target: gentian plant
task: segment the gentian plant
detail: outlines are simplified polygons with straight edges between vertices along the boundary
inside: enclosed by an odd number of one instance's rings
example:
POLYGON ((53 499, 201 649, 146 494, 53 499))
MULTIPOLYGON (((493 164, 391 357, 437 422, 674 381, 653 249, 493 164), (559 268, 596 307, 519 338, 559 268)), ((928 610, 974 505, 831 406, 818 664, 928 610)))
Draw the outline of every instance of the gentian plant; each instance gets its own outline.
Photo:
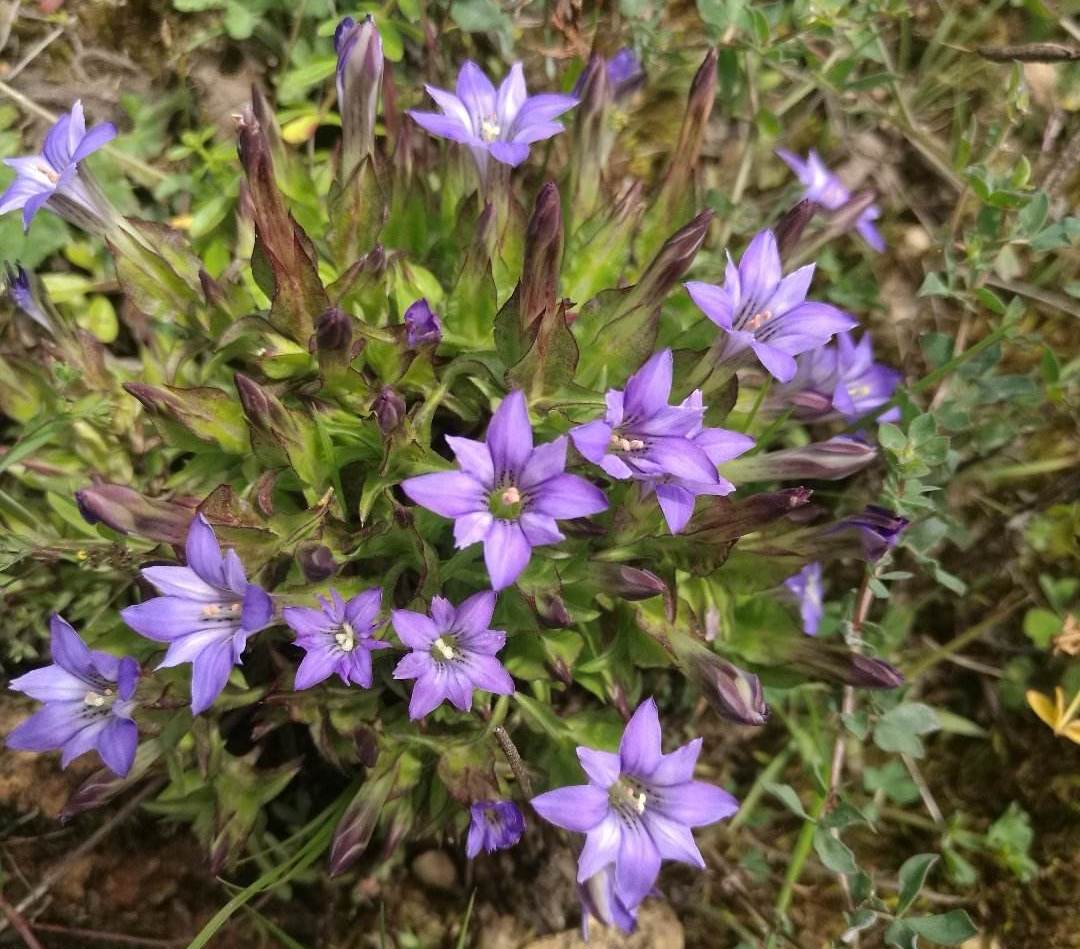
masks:
MULTIPOLYGON (((242 180, 232 260, 203 259, 180 231, 124 218, 103 199, 82 162, 116 134, 108 123, 87 128, 78 102, 47 133, 42 153, 11 162, 18 175, 0 204, 26 220, 51 211, 105 240, 131 317, 138 359, 63 333, 28 273, 11 269, 10 294, 52 356, 75 364, 71 392, 100 400, 121 421, 110 435, 131 463, 88 471, 68 505, 115 582, 118 606, 83 626, 93 650, 58 616, 53 621, 53 665, 18 677, 10 686, 45 705, 7 736, 11 748, 62 751, 62 762, 95 749, 113 776, 77 793, 74 810, 101 804, 138 781, 161 780, 160 804, 191 817, 219 872, 236 864, 266 824, 266 806, 312 763, 335 775, 324 810, 309 815, 336 873, 390 855, 408 839, 442 838, 482 866, 524 839, 576 850, 582 907, 602 922, 631 931, 643 902, 663 890, 664 861, 709 865, 692 832, 735 814, 734 777, 696 730, 762 727, 776 698, 807 681, 887 691, 903 681, 867 634, 818 638, 823 580, 893 556, 908 520, 879 506, 869 480, 811 502, 817 482, 850 479, 879 460, 869 415, 887 409, 901 378, 846 334, 857 324, 809 262, 783 273, 798 236, 788 217, 731 238, 735 264, 695 181, 695 164, 716 93, 716 51, 709 51, 690 87, 678 144, 659 185, 616 186, 607 164, 620 145, 611 119, 649 79, 631 51, 586 62, 579 84, 511 63, 497 89, 475 62, 461 62, 453 93, 391 77, 375 21, 343 19, 334 37, 341 144, 312 160, 286 142, 262 94, 235 120, 242 180), (779 605, 758 637, 740 635, 733 617, 758 602, 779 605), (682 725, 698 698, 709 724, 682 725), (417 110, 425 91, 441 111, 417 110)), ((832 207, 842 193, 813 155, 797 168, 813 200, 832 207)))

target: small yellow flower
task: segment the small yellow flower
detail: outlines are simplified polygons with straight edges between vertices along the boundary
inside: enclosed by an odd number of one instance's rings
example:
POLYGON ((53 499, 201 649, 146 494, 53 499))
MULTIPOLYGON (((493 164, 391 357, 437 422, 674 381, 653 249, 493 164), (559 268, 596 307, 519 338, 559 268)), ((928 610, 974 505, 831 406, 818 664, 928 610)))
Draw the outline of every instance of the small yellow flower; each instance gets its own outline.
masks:
POLYGON ((1026 694, 1027 701, 1034 712, 1054 731, 1055 735, 1063 736, 1080 745, 1080 719, 1076 718, 1080 710, 1080 690, 1073 698, 1066 708, 1065 695, 1061 687, 1056 687, 1054 700, 1047 695, 1030 689, 1026 694))

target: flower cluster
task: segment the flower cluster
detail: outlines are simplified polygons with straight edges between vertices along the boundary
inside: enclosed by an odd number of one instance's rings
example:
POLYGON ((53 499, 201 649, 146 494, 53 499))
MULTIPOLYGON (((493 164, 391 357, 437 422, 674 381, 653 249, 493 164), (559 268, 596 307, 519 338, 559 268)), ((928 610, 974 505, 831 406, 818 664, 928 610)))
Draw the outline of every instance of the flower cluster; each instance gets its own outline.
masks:
MULTIPOLYGON (((341 770, 367 769, 356 796, 341 807, 330 865, 338 873, 370 843, 381 818, 387 848, 402 840, 433 801, 460 803, 450 832, 464 835, 469 858, 514 846, 526 831, 526 798, 541 819, 583 836, 577 878, 586 915, 630 931, 666 860, 705 867, 692 831, 732 816, 738 803, 726 790, 694 778, 700 738, 664 754, 659 714, 627 640, 632 625, 673 671, 669 691, 699 696, 728 722, 760 727, 768 719, 764 681, 743 662, 719 602, 729 595, 723 573, 735 545, 744 558, 739 584, 797 606, 806 638, 783 628, 775 666, 823 680, 880 689, 902 681, 884 661, 815 638, 823 615, 823 563, 854 556, 873 562, 899 543, 907 519, 876 506, 812 524, 811 490, 774 482, 845 479, 876 460, 872 434, 842 435, 831 424, 884 410, 900 375, 874 361, 869 334, 854 342, 855 317, 809 295, 815 264, 783 274, 791 222, 758 232, 719 284, 688 279, 686 292, 708 320, 696 316, 688 334, 665 316, 664 304, 694 266, 712 219, 710 211, 665 232, 667 208, 683 207, 716 89, 716 55, 710 52, 691 87, 680 142, 648 222, 633 243, 641 268, 605 258, 625 250, 645 211, 643 188, 607 205, 605 163, 617 137, 616 112, 646 81, 641 62, 629 51, 591 58, 574 92, 529 95, 520 62, 496 88, 474 63, 462 65, 454 93, 427 86, 441 112, 410 111, 411 125, 392 107, 392 83, 373 18, 344 18, 334 36, 342 143, 326 161, 333 178, 325 231, 308 236, 277 182, 303 182, 259 94, 238 121, 243 211, 254 241, 252 279, 215 281, 182 236, 124 218, 104 198, 83 162, 117 131, 106 123, 87 129, 80 103, 52 126, 40 154, 8 161, 18 175, 0 200, 0 211, 21 210, 26 227, 42 207, 104 237, 117 260, 117 282, 151 326, 168 319, 170 329, 139 355, 117 359, 107 347, 74 345, 77 327, 22 268, 7 267, 9 295, 56 354, 80 368, 71 390, 105 379, 93 396, 137 418, 155 484, 170 484, 176 496, 149 496, 136 487, 95 479, 75 494, 78 509, 111 552, 127 546, 184 548, 182 562, 150 560, 112 632, 158 673, 89 647, 62 617, 51 619, 53 664, 10 683, 42 706, 8 736, 8 746, 61 752, 63 764, 95 749, 114 775, 174 770, 185 753, 157 720, 251 706, 256 741, 285 721, 310 727, 311 747, 341 770), (436 148, 415 148, 418 128, 466 147, 478 172, 475 238, 447 289, 445 261, 424 261, 455 241, 418 235, 417 221, 447 195, 428 193, 436 148), (567 177, 540 187, 531 219, 522 227, 510 171, 528 160, 531 146, 566 131, 559 118, 578 106, 569 135, 573 155, 588 153, 567 177), (573 704, 588 695, 609 699, 628 721, 617 750, 577 746, 587 783, 533 794, 528 787, 543 762, 558 761, 543 784, 559 784, 577 743, 607 736, 614 711, 579 731, 573 704), (520 757, 508 731, 525 721, 520 757), (573 711, 573 728, 542 705, 573 711), (567 189, 576 203, 564 220, 560 194, 567 189), (178 702, 168 693, 190 680, 190 695, 178 702)), ((197 824, 216 832, 213 864, 242 843, 264 798, 264 771, 250 778, 249 798, 231 786, 197 824)), ((806 164, 782 153, 807 184, 807 198, 841 209, 852 198, 812 153, 806 164)), ((191 729, 201 763, 229 751, 217 729, 191 729)), ((863 209, 857 228, 873 244, 876 207, 863 209)))

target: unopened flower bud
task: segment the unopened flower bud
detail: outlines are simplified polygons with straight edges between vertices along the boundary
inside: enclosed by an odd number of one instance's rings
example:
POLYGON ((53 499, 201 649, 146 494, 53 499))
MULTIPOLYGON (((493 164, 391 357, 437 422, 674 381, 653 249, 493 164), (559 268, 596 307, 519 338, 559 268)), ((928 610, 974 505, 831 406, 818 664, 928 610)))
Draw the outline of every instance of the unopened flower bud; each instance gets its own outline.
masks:
POLYGON ((334 34, 334 46, 338 58, 336 76, 338 107, 341 116, 343 137, 342 154, 342 181, 348 177, 363 158, 373 152, 377 108, 384 66, 384 58, 381 38, 373 17, 369 16, 358 22, 351 17, 342 18, 334 34))
POLYGON ((864 656, 853 651, 845 645, 836 645, 807 637, 790 644, 790 662, 794 667, 826 681, 862 688, 881 689, 893 689, 903 684, 905 678, 896 668, 883 660, 864 656))
POLYGON ((199 443, 215 443, 230 454, 246 454, 250 447, 247 432, 234 400, 225 391, 212 387, 192 387, 158 386, 142 383, 131 382, 123 384, 124 389, 141 403, 167 441, 180 447, 191 447, 188 443, 194 438, 199 443))
POLYGON ((339 568, 330 549, 323 544, 313 543, 305 543, 296 548, 296 559, 306 579, 312 583, 319 583, 333 576, 339 568))
POLYGON ((318 354, 331 353, 341 353, 347 356, 350 352, 352 343, 352 322, 350 317, 340 309, 336 307, 332 307, 324 312, 315 322, 315 344, 318 354))
POLYGON ((55 325, 46 308, 49 306, 48 299, 40 290, 34 278, 20 265, 13 266, 5 261, 4 266, 7 292, 12 301, 19 310, 50 333, 55 333, 55 325))
POLYGON ((555 305, 562 259, 563 239, 563 223, 560 195, 556 185, 549 181, 539 191, 526 233, 523 270, 520 286, 519 308, 522 331, 530 339, 536 334, 533 328, 555 305))
POLYGON ((560 629, 567 628, 573 625, 573 620, 567 609, 564 601, 558 593, 538 591, 534 599, 534 607, 542 625, 551 629, 560 629))
POLYGON ((809 199, 804 199, 783 214, 773 229, 774 234, 781 259, 785 259, 797 245, 805 228, 819 209, 819 205, 809 199))
POLYGON ((373 410, 380 430, 385 436, 391 433, 399 427, 406 414, 406 404, 401 395, 391 387, 384 387, 375 399, 373 405, 373 410))
POLYGON ((410 305, 402 316, 406 329, 406 338, 408 346, 413 349, 426 345, 434 345, 439 343, 442 337, 442 326, 441 321, 431 308, 426 298, 420 298, 410 305))
POLYGON ((686 110, 676 146, 662 186, 663 199, 676 206, 680 205, 688 187, 692 171, 696 167, 703 141, 706 127, 715 101, 718 78, 718 52, 711 47, 693 79, 688 97, 686 110))
POLYGON ((702 647, 694 651, 690 659, 690 672, 709 704, 721 717, 736 723, 753 726, 763 725, 768 718, 768 709, 764 701, 761 684, 757 676, 738 667, 702 647))
POLYGON ((736 459, 721 466, 723 476, 737 483, 774 480, 839 480, 858 472, 873 462, 878 453, 874 447, 860 440, 843 436, 836 436, 825 441, 804 446, 736 459))
POLYGON ((370 776, 360 789, 339 820, 332 839, 329 862, 330 876, 336 876, 349 868, 365 851, 377 826, 383 806, 395 783, 397 771, 396 767, 376 776, 370 776))
POLYGON ((630 298, 634 306, 658 307, 692 264, 706 237, 714 214, 710 209, 700 213, 687 224, 667 239, 642 276, 641 280, 631 291, 630 298))
POLYGON ((601 590, 631 601, 639 601, 666 594, 669 590, 663 580, 651 571, 624 564, 597 563, 592 567, 601 590))
POLYGON ((75 498, 81 514, 89 524, 103 523, 114 530, 169 544, 183 544, 194 513, 194 507, 172 501, 147 498, 130 487, 107 483, 95 483, 76 492, 75 498))

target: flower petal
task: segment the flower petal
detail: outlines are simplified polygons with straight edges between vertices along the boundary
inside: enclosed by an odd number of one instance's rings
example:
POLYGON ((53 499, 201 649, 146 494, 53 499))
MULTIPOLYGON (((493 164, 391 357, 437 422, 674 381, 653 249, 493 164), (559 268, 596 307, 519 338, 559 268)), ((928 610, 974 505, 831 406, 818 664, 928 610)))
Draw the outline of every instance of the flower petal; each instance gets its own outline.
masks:
POLYGON ((191 706, 192 714, 197 715, 211 707, 226 685, 233 665, 233 647, 231 641, 226 641, 202 651, 192 662, 192 697, 191 706))
POLYGON ((566 436, 560 436, 552 441, 538 446, 532 451, 520 473, 517 484, 522 491, 527 491, 563 472, 566 466, 566 456, 568 441, 566 436))
POLYGON ((646 808, 642 818, 647 829, 662 858, 682 862, 705 870, 706 864, 694 840, 690 827, 666 817, 655 809, 646 808))
POLYGON ((608 866, 612 866, 617 862, 623 829, 619 819, 609 811, 603 820, 596 826, 588 831, 585 844, 579 857, 577 878, 579 882, 584 882, 608 866))
POLYGON ((661 750, 661 730, 657 708, 654 699, 650 698, 640 703, 625 728, 619 747, 619 755, 621 762, 621 771, 643 778, 649 776, 660 762, 661 750))
POLYGON ((188 566, 154 566, 141 569, 141 574, 148 581, 163 595, 207 602, 219 602, 222 598, 222 591, 206 582, 188 566))
POLYGON ((592 783, 602 788, 607 788, 618 779, 620 771, 620 758, 619 754, 578 746, 577 751, 577 756, 582 766, 592 783))
POLYGON ((96 677, 90 649, 71 625, 58 614, 53 614, 50 619, 51 647, 51 655, 56 664, 71 674, 90 682, 96 677))
POLYGON ((650 893, 658 878, 661 862, 661 855, 652 838, 639 820, 622 827, 618 858, 616 864, 616 892, 627 906, 637 905, 650 893))
POLYGON ((455 518, 487 509, 487 503, 483 486, 471 475, 457 471, 448 471, 421 475, 407 479, 401 483, 402 490, 414 502, 444 517, 455 518))
POLYGON ((590 785, 578 785, 560 788, 545 793, 533 798, 530 803, 541 817, 553 824, 569 831, 586 832, 600 824, 608 814, 609 806, 606 793, 590 785))
POLYGON ((138 728, 133 720, 113 716, 108 722, 97 737, 96 747, 105 765, 115 774, 120 777, 126 776, 130 770, 136 753, 138 741, 138 728))
POLYGON ((489 629, 496 603, 496 594, 491 591, 483 591, 472 595, 466 599, 457 607, 454 622, 454 629, 470 633, 476 633, 489 629))
POLYGON ((479 129, 479 123, 483 118, 496 116, 496 90, 484 72, 472 61, 466 60, 460 69, 455 90, 458 98, 464 105, 472 120, 474 129, 479 129))
POLYGON ((484 541, 484 558, 493 590, 498 591, 512 584, 526 567, 531 559, 531 547, 522 530, 520 524, 514 521, 495 519, 484 541))
POLYGON ((678 784, 691 781, 696 764, 702 745, 702 738, 697 738, 668 754, 661 755, 659 764, 649 777, 649 784, 655 786, 678 784))
POLYGON ((698 781, 690 781, 657 789, 650 799, 651 805, 673 821, 692 827, 704 826, 729 817, 739 809, 738 801, 727 791, 709 783, 698 781))
POLYGON ((684 487, 672 484, 659 483, 655 486, 657 499, 671 534, 679 533, 686 525, 693 513, 694 507, 694 495, 684 487))
POLYGON ((487 443, 466 438, 447 435, 446 440, 453 452, 462 471, 472 476, 485 487, 491 490, 494 486, 494 470, 490 452, 487 443))
POLYGON ((426 615, 412 611, 399 609, 391 611, 391 622, 400 639, 411 648, 426 651, 439 636, 440 632, 431 618, 426 615))
POLYGON ((493 415, 486 434, 486 442, 489 448, 494 466, 496 480, 507 474, 518 475, 524 467, 533 449, 533 436, 524 393, 520 390, 514 390, 505 397, 493 415))
POLYGON ((633 420, 643 420, 649 418, 668 406, 672 383, 673 361, 671 349, 665 349, 655 354, 629 378, 624 394, 624 410, 628 425, 633 426, 633 420))
POLYGON ((771 230, 763 230, 757 233, 741 257, 738 268, 743 302, 754 301, 758 310, 769 300, 781 279, 782 272, 779 254, 775 238, 771 230))
POLYGON ((556 476, 543 483, 531 498, 529 511, 560 519, 566 519, 587 516, 598 513, 606 509, 608 505, 606 497, 601 490, 580 476, 565 473, 556 476))

